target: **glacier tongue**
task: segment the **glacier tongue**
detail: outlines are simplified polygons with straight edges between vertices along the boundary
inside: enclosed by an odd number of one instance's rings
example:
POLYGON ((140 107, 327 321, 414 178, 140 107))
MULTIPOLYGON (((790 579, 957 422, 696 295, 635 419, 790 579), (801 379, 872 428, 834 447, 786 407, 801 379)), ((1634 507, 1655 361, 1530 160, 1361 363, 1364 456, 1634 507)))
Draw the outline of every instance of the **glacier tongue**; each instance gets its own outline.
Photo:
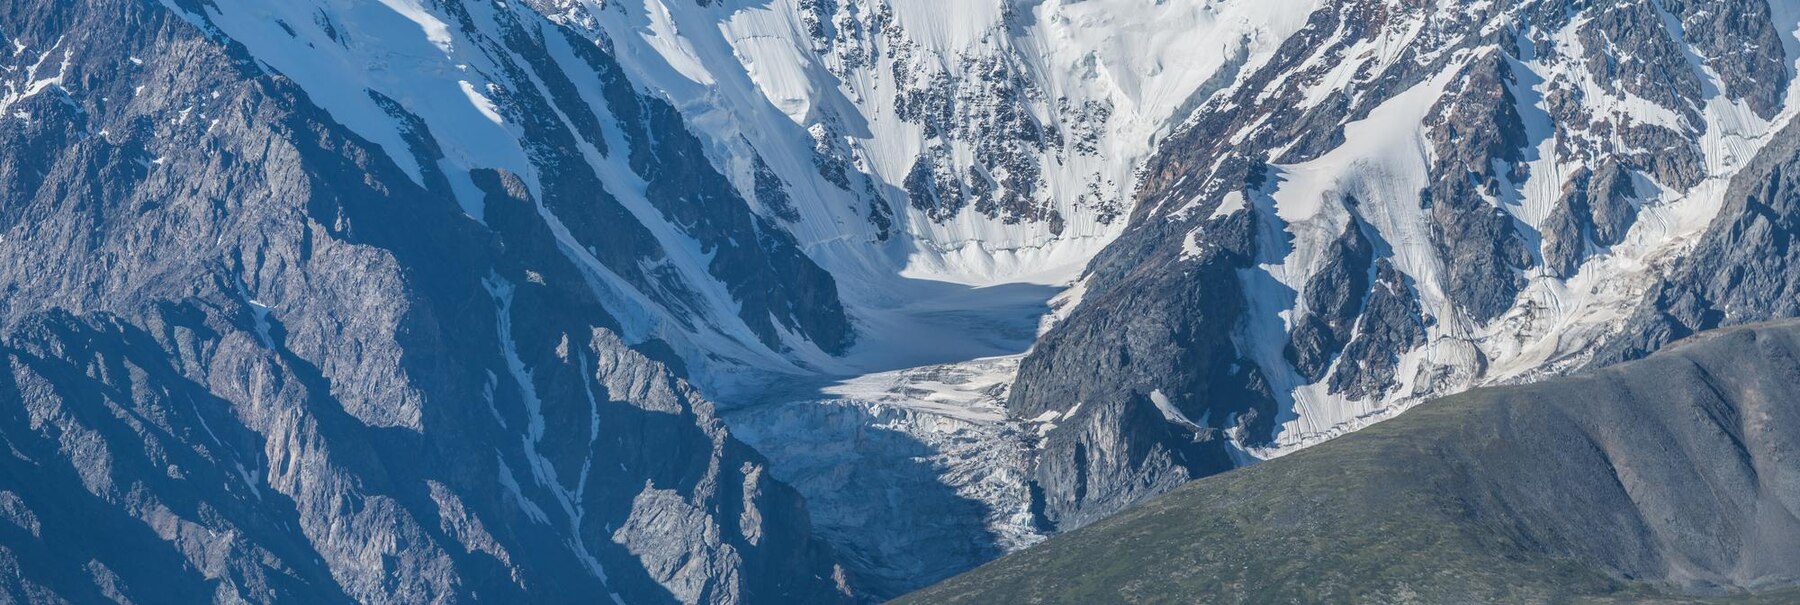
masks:
POLYGON ((1013 355, 798 385, 767 394, 763 401, 724 412, 736 435, 770 458, 775 474, 802 491, 817 529, 859 574, 863 589, 881 598, 896 596, 1043 539, 1033 521, 1026 477, 1031 437, 1027 424, 1009 419, 1003 406, 1007 388, 1016 373, 1019 356, 1013 355))

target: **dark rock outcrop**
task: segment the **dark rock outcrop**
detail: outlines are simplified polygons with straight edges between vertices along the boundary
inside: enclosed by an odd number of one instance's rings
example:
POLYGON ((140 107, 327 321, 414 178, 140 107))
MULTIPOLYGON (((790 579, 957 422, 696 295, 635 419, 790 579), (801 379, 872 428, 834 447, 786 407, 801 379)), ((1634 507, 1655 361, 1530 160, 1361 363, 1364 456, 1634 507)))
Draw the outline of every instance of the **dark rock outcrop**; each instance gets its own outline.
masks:
POLYGON ((1430 216, 1433 240, 1446 264, 1448 297, 1476 322, 1489 321, 1511 307, 1523 283, 1517 273, 1535 262, 1523 242, 1513 218, 1492 202, 1501 194, 1502 182, 1524 181, 1523 152, 1525 131, 1511 87, 1517 84, 1508 60, 1497 52, 1470 63, 1428 117, 1430 137, 1437 152, 1432 181, 1419 200, 1430 216))
MULTIPOLYGON (((1276 409, 1265 382, 1254 366, 1237 363, 1231 337, 1244 312, 1244 300, 1216 289, 1217 284, 1234 282, 1238 270, 1249 265, 1259 213, 1241 212, 1209 227, 1200 240, 1210 243, 1200 258, 1181 261, 1183 270, 1137 272, 1130 287, 1117 287, 1086 302, 1046 336, 1023 363, 1008 406, 1013 414, 1030 419, 1049 411, 1065 414, 1045 438, 1033 477, 1043 524, 1067 529, 1095 521, 1125 503, 1173 488, 1190 478, 1220 472, 1233 466, 1223 431, 1239 427, 1252 435, 1268 435, 1276 409), (1140 296, 1142 287, 1159 293, 1156 297, 1140 296), (1187 420, 1172 419, 1164 406, 1187 420)), ((1161 266, 1170 259, 1152 259, 1147 267, 1161 266)))
POLYGON ((1637 218, 1636 194, 1631 175, 1616 162, 1609 161, 1601 166, 1597 172, 1582 169, 1572 176, 1561 198, 1542 229, 1544 240, 1543 256, 1547 268, 1556 276, 1571 277, 1589 256, 1590 245, 1596 248, 1604 249, 1620 243, 1637 218))
POLYGON ((1362 400, 1386 396, 1393 388, 1401 354, 1425 344, 1428 318, 1419 306, 1418 296, 1403 274, 1394 268, 1389 259, 1383 258, 1376 261, 1375 280, 1364 311, 1358 319, 1354 337, 1344 348, 1340 361, 1331 374, 1328 385, 1331 394, 1341 394, 1351 400, 1362 400))
POLYGON ((1680 19, 1682 37, 1696 47, 1700 61, 1717 73, 1730 97, 1745 99, 1753 111, 1766 120, 1779 112, 1786 86, 1791 76, 1781 37, 1785 34, 1776 27, 1769 0, 1726 0, 1715 2, 1692 0, 1662 0, 1663 9, 1680 19))
MULTIPOLYGON (((1248 317, 1243 273, 1264 257, 1281 258, 1283 242, 1262 240, 1285 229, 1271 206, 1269 155, 1285 148, 1281 163, 1301 162, 1321 156, 1343 142, 1342 124, 1364 116, 1385 97, 1402 92, 1445 64, 1443 55, 1418 63, 1411 46, 1389 74, 1363 74, 1367 87, 1346 91, 1306 109, 1304 83, 1325 76, 1331 62, 1308 63, 1309 57, 1347 54, 1357 38, 1397 24, 1405 15, 1378 2, 1355 2, 1312 13, 1306 26, 1282 44, 1274 58, 1199 108, 1192 123, 1166 140, 1145 168, 1130 227, 1089 264, 1083 303, 1041 339, 1023 363, 1008 406, 1017 417, 1031 418, 1048 410, 1067 413, 1047 435, 1034 477, 1043 497, 1045 521, 1067 531, 1186 481, 1232 467, 1231 446, 1273 443, 1281 398, 1272 388, 1265 369, 1245 358, 1237 339, 1248 317), (1236 195, 1247 210, 1214 214, 1236 195), (1164 414, 1151 395, 1163 398, 1180 417, 1164 414), (1106 486, 1080 481, 1082 474, 1106 477, 1106 486), (1230 147, 1215 144, 1242 132, 1242 143, 1230 147)), ((1336 285, 1327 277, 1316 291, 1320 307, 1362 305, 1369 283, 1367 255, 1357 252, 1336 285), (1351 263, 1362 266, 1361 287, 1352 287, 1351 263)), ((1356 318, 1338 312, 1331 331, 1346 339, 1356 318)))
POLYGON ((1286 357, 1304 377, 1313 382, 1323 378, 1333 358, 1340 353, 1352 334, 1352 329, 1369 294, 1374 248, 1359 223, 1353 221, 1325 254, 1322 266, 1306 283, 1301 297, 1306 311, 1292 333, 1285 351, 1286 357))

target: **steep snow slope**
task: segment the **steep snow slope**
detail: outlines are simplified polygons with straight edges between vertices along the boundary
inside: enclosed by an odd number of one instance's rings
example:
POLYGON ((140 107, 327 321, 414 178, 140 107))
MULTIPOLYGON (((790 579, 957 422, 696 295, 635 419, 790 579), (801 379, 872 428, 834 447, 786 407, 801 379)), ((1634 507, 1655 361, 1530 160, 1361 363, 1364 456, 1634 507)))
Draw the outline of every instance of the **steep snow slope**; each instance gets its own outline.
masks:
MULTIPOLYGON (((828 360, 855 340, 830 275, 819 269, 780 227, 757 215, 705 156, 681 119, 661 100, 640 94, 605 51, 555 25, 527 6, 478 1, 452 2, 318 0, 314 2, 241 2, 200 5, 192 15, 246 48, 261 66, 292 80, 335 119, 378 146, 418 184, 453 195, 471 217, 481 218, 484 194, 471 182, 472 171, 498 170, 517 176, 545 215, 566 254, 581 266, 633 340, 662 339, 697 361, 712 358, 788 370, 828 360)), ((714 364, 695 363, 696 379, 711 380, 714 364)))
POLYGON ((837 274, 877 280, 891 274, 976 285, 1010 282, 1058 283, 1066 280, 1121 227, 1135 167, 1218 73, 1261 61, 1286 34, 1297 28, 1312 2, 1083 2, 796 0, 699 2, 616 0, 603 3, 565 3, 564 21, 583 25, 615 46, 627 68, 684 110, 745 190, 765 190, 765 212, 786 217, 804 246, 837 274))

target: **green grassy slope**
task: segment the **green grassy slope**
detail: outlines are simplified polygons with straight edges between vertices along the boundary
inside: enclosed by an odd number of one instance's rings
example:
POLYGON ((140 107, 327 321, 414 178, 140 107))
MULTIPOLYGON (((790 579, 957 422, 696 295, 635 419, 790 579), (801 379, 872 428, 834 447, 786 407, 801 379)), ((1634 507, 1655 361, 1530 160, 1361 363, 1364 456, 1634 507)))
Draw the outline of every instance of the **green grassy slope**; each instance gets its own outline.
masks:
POLYGON ((1735 329, 1703 336, 1645 360, 1580 377, 1477 391, 1432 402, 1385 423, 1289 456, 1200 481, 1117 515, 898 600, 902 603, 1703 603, 1800 603, 1800 593, 1784 590, 1800 582, 1800 322, 1735 329))

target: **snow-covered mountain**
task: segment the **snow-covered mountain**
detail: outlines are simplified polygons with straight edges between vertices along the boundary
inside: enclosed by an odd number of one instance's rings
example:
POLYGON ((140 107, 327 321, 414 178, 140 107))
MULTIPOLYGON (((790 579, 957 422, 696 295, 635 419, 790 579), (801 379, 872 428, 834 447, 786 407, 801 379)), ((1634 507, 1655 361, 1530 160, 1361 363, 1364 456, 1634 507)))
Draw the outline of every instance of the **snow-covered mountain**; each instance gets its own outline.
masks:
POLYGON ((1129 229, 1091 264, 1079 288, 1083 302, 1025 360, 1008 406, 1015 416, 1055 419, 1035 471, 1048 521, 1079 526, 1182 481, 1319 442, 1392 415, 1425 398, 1492 383, 1519 381, 1634 356, 1698 329, 1791 314, 1795 269, 1786 256, 1796 216, 1780 165, 1789 159, 1800 4, 1782 1, 1592 3, 1524 0, 1515 2, 1344 2, 1319 10, 1261 69, 1247 70, 1204 104, 1146 165, 1129 229), (1694 275, 1682 266, 1698 255, 1724 276, 1705 293, 1676 295, 1694 275))
POLYGON ((1467 1, 1359 0, 112 0, 10 0, 0 12, 0 260, 0 395, 15 456, 0 487, 8 590, 81 597, 179 589, 229 600, 471 600, 592 592, 628 602, 789 602, 885 599, 1186 482, 1341 435, 1436 395, 1639 356, 1699 328, 1796 313, 1795 197, 1787 184, 1800 8, 1793 0, 1467 1), (174 564, 134 560, 77 521, 92 513, 174 564))

